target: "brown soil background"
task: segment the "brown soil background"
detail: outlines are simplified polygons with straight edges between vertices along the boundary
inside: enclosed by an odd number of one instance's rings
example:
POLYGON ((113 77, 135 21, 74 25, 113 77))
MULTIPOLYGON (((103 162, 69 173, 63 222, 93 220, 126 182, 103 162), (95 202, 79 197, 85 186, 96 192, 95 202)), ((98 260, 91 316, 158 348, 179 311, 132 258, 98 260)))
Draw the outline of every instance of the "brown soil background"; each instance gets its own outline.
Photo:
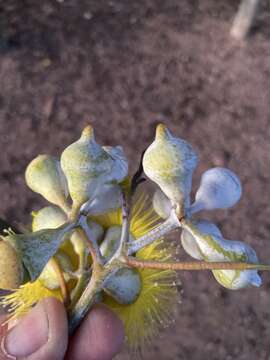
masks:
MULTIPOLYGON (((59 155, 62 149, 77 138, 84 124, 91 122, 95 127, 98 140, 102 143, 123 145, 130 160, 131 169, 135 169, 141 152, 152 140, 156 123, 163 120, 175 134, 191 142, 200 155, 200 163, 194 178, 195 189, 202 171, 213 166, 225 166, 234 170, 242 180, 244 191, 242 199, 233 210, 219 211, 206 216, 218 222, 226 238, 243 240, 255 247, 260 258, 268 262, 270 258, 270 207, 269 203, 270 157, 270 44, 270 12, 266 1, 252 36, 246 44, 235 43, 228 34, 232 19, 238 5, 237 1, 193 0, 139 0, 135 2, 122 0, 102 1, 67 1, 1 0, 0 5, 0 134, 0 215, 14 223, 30 221, 29 212, 45 204, 41 198, 27 190, 24 181, 24 170, 29 161, 38 154, 45 153, 59 155)), ((268 274, 263 274, 264 285, 259 289, 250 289, 234 292, 223 289, 206 273, 181 273, 184 292, 176 323, 170 327, 146 354, 144 359, 237 360, 270 360, 270 279, 268 274)))

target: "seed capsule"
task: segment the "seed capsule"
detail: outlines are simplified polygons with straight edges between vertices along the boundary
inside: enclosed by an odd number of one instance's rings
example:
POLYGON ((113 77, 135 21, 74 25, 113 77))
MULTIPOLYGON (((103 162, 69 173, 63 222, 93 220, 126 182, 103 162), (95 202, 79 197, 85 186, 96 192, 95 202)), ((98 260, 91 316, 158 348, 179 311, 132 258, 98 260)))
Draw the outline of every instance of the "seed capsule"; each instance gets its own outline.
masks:
POLYGON ((13 247, 6 242, 0 237, 0 288, 8 290, 9 289, 13 289, 17 288, 22 284, 24 277, 24 272, 22 264, 19 256, 13 247))
POLYGON ((217 167, 208 170, 202 174, 200 185, 195 197, 195 201, 192 205, 190 209, 191 213, 195 213, 201 210, 205 210, 224 209, 229 208, 233 206, 237 203, 241 196, 242 192, 241 184, 239 179, 233 172, 228 169, 224 168, 217 167))
MULTIPOLYGON (((184 229, 187 230, 196 242, 201 255, 205 261, 212 262, 237 262, 258 263, 258 259, 255 251, 248 245, 239 241, 227 240, 220 236, 200 231, 189 221, 186 221, 182 223, 184 229)), ((229 289, 236 290, 252 285, 253 286, 260 286, 262 282, 257 270, 212 270, 213 274, 217 281, 223 286, 229 289)))
POLYGON ((96 143, 92 126, 87 126, 83 131, 80 139, 66 148, 62 154, 61 159, 61 166, 67 178, 70 194, 75 208, 79 208, 82 204, 95 197, 99 190, 99 187, 106 183, 119 182, 125 178, 127 174, 126 160, 119 159, 119 148, 117 152, 118 158, 112 150, 108 151, 96 143))
POLYGON ((157 125, 155 141, 148 147, 143 158, 143 166, 145 174, 153 181, 158 184, 161 189, 164 193, 178 208, 177 210, 179 215, 184 215, 184 207, 189 204, 189 197, 191 189, 192 177, 193 172, 197 164, 197 156, 190 144, 183 140, 182 139, 173 137, 169 131, 163 124, 157 125))
POLYGON ((36 212, 32 212, 33 219, 32 224, 32 231, 34 232, 39 230, 48 229, 55 229, 64 224, 67 220, 67 216, 59 207, 55 206, 48 206, 43 208, 36 212))
POLYGON ((46 199, 50 202, 61 207, 64 211, 68 211, 69 207, 67 203, 68 191, 66 179, 62 171, 60 166, 60 162, 55 158, 48 155, 40 155, 32 161, 28 166, 26 170, 25 176, 27 185, 35 192, 39 193, 46 199))
POLYGON ((135 302, 139 295, 142 287, 140 276, 137 270, 125 267, 120 269, 113 275, 107 279, 104 285, 104 291, 116 300, 120 304, 127 305, 135 302))

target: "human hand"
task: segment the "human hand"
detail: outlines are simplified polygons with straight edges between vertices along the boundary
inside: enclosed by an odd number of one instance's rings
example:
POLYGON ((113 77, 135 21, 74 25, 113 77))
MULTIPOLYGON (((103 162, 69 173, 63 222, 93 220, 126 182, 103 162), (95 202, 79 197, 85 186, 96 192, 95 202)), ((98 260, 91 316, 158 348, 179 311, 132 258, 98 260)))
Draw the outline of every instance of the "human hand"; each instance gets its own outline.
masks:
POLYGON ((7 331, 7 326, 0 326, 0 335, 1 345, 0 360, 15 359, 22 360, 110 360, 120 349, 122 345, 124 337, 124 332, 122 323, 115 314, 103 305, 97 305, 91 310, 73 336, 68 339, 68 328, 66 312, 63 304, 54 298, 46 298, 38 303, 22 320, 11 329, 7 331))

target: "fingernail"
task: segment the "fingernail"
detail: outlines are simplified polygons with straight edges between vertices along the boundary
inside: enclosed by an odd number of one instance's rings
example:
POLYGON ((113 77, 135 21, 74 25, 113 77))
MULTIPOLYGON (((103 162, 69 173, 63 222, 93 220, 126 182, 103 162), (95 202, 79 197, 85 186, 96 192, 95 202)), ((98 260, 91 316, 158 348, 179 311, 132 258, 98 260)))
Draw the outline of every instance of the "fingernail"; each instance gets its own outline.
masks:
POLYGON ((25 316, 14 328, 12 328, 4 339, 2 345, 7 355, 14 357, 25 357, 30 355, 36 352, 40 348, 48 341, 49 327, 48 317, 46 311, 45 302, 40 302, 32 309, 30 313, 25 316))

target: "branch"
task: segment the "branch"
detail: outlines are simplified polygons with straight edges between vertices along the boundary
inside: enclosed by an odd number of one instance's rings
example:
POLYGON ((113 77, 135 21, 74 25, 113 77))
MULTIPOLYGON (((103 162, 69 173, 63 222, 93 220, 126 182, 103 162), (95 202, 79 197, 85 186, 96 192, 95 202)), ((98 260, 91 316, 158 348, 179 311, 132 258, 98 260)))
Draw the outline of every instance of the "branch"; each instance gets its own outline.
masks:
POLYGON ((153 269, 176 270, 198 271, 205 270, 253 270, 270 271, 270 265, 264 264, 259 264, 239 262, 207 262, 203 261, 189 262, 180 262, 176 263, 170 262, 143 261, 138 259, 134 257, 126 257, 122 260, 125 264, 132 267, 146 269, 144 268, 153 269))
POLYGON ((69 335, 73 334, 85 316, 91 308, 97 301, 99 293, 100 293, 105 276, 101 274, 100 266, 98 263, 94 263, 93 271, 91 279, 77 303, 69 310, 68 315, 68 319, 69 335))

